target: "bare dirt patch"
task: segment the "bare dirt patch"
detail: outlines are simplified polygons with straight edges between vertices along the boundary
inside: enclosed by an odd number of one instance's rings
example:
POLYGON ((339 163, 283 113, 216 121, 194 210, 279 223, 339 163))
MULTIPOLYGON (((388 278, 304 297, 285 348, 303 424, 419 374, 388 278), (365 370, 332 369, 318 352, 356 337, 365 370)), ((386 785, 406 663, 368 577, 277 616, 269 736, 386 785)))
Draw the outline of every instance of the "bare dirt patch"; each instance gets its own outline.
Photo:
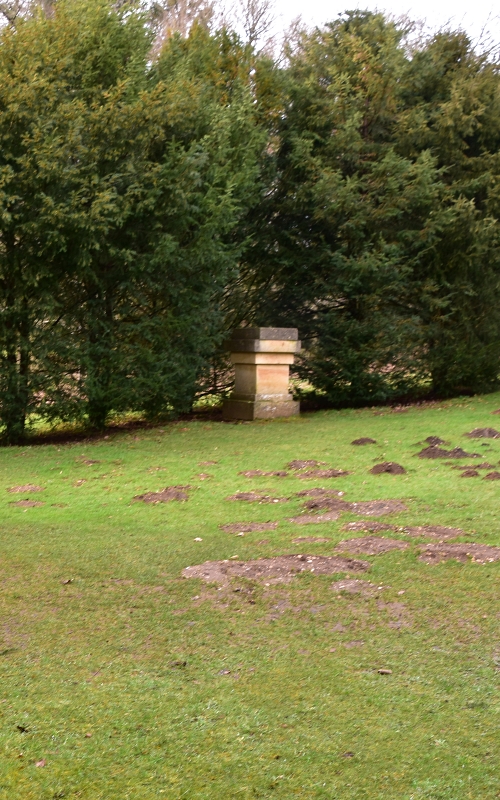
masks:
POLYGON ((26 499, 10 503, 9 505, 13 505, 13 506, 26 508, 35 507, 40 507, 46 504, 43 502, 26 499))
POLYGON ((408 510, 407 506, 401 501, 397 500, 377 500, 373 501, 368 501, 349 504, 352 512, 359 514, 365 514, 368 516, 382 516, 386 514, 399 513, 408 510))
POLYGON ((25 484, 27 485, 16 486, 12 487, 7 490, 10 493, 32 493, 44 491, 46 487, 43 487, 31 484, 25 484))
POLYGON ((491 413, 495 415, 500 415, 500 409, 497 409, 492 412, 491 413))
POLYGON ((469 438, 487 438, 496 439, 500 438, 500 432, 493 428, 488 427, 486 428, 478 428, 468 433, 463 434, 469 438))
POLYGON ((202 481, 207 480, 213 478, 213 475, 205 473, 201 473, 195 476, 197 479, 202 481))
POLYGON ((209 460, 207 461, 203 461, 198 463, 199 466, 202 467, 212 466, 218 464, 218 462, 213 460, 209 460))
POLYGON ((382 500, 366 501, 350 503, 338 498, 324 497, 319 497, 309 500, 304 504, 306 509, 311 510, 320 510, 335 511, 339 513, 352 512, 358 514, 364 514, 368 516, 382 516, 386 514, 397 513, 408 510, 406 505, 402 501, 396 500, 382 500))
POLYGON ((460 476, 462 478, 468 478, 479 477, 480 473, 474 469, 465 469, 460 476))
POLYGON ((385 462, 375 465, 369 472, 374 475, 386 473, 391 474, 406 474, 406 470, 400 465, 395 462, 385 462))
POLYGON ((484 478, 484 480, 500 480, 500 472, 496 471, 495 471, 488 473, 484 478))
POLYGON ((293 460, 287 465, 287 469, 295 470, 299 470, 307 468, 316 467, 321 465, 321 462, 314 460, 293 460))
POLYGON ((136 496, 132 499, 135 501, 141 501, 150 504, 164 503, 172 501, 178 501, 183 502, 188 500, 188 491, 193 487, 189 486, 181 486, 170 486, 158 492, 151 492, 136 496))
POLYGON ((248 478, 259 477, 284 477, 288 476, 288 472, 283 470, 279 471, 273 471, 251 470, 239 472, 238 474, 242 475, 248 478))
POLYGON ((381 523, 370 520, 363 520, 348 523, 342 526, 342 530, 351 532, 358 531, 363 532, 367 531, 371 532, 392 531, 398 530, 398 526, 393 525, 389 523, 381 523))
POLYGON ((275 497, 257 492, 252 491, 248 492, 239 492, 225 499, 229 501, 239 501, 263 503, 276 503, 287 502, 289 498, 281 497, 275 497))
POLYGON ((341 552, 347 552, 359 555, 368 555, 370 556, 381 555, 392 550, 403 550, 408 548, 409 544, 406 542, 398 540, 373 536, 367 536, 339 542, 335 550, 341 552))
POLYGON ((432 445, 426 448, 425 448, 417 454, 419 458, 433 459, 440 458, 481 458, 481 455, 476 453, 468 453, 459 447, 453 449, 448 451, 437 446, 432 445))
POLYGON ((100 461, 98 460, 87 459, 83 458, 80 458, 75 460, 79 461, 78 462, 83 464, 89 466, 95 465, 100 463, 100 461))
POLYGON ((426 525, 422 526, 412 526, 404 528, 404 533, 410 536, 417 537, 425 537, 433 539, 446 540, 453 539, 458 537, 467 535, 466 532, 461 529, 452 527, 436 525, 426 525))
POLYGON ((322 478, 336 478, 352 474, 348 471, 336 469, 314 469, 303 472, 297 476, 301 479, 322 478))
POLYGON ((294 544, 301 544, 305 542, 308 543, 322 543, 331 542, 331 538, 323 537, 303 536, 305 537, 298 537, 292 540, 294 544))
POLYGON ((429 445, 434 446, 438 446, 446 443, 444 439, 443 441, 440 437, 434 436, 428 436, 424 441, 429 445))
POLYGON ((279 523, 270 521, 261 523, 255 522, 241 522, 231 523, 219 526, 221 530, 232 534, 254 532, 261 532, 269 530, 275 530, 279 523))
POLYGON ((334 592, 345 592, 349 594, 360 594, 368 596, 382 590, 384 587, 378 587, 374 584, 367 581, 356 579, 344 579, 332 583, 330 587, 334 592))
POLYGON ((421 548, 419 559, 428 564, 437 564, 447 560, 453 559, 462 563, 466 563, 470 560, 476 563, 483 564, 491 563, 500 560, 500 547, 495 547, 477 543, 453 543, 447 544, 438 543, 434 544, 429 544, 421 548))
POLYGON ((341 512, 335 511, 330 511, 320 514, 305 514, 295 517, 289 519, 290 522, 301 525, 310 524, 315 524, 329 522, 338 520, 341 512))
POLYGON ((187 567, 182 571, 183 578, 197 578, 209 583, 216 583, 226 586, 232 577, 239 577, 266 583, 288 583, 298 574, 305 572, 312 572, 316 575, 329 575, 341 572, 359 572, 366 571, 371 565, 367 562, 348 558, 307 555, 286 555, 269 558, 265 558, 249 561, 208 561, 203 564, 187 567))
POLYGON ((377 443, 374 439, 367 437, 362 437, 352 441, 351 444, 360 446, 372 444, 376 444, 377 443))

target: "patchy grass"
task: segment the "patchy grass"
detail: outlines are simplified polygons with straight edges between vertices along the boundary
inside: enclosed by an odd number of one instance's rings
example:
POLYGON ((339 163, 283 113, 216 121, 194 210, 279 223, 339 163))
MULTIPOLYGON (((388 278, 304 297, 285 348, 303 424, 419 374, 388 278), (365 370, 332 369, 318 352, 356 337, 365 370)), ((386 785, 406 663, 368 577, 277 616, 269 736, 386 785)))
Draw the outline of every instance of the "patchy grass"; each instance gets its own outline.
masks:
POLYGON ((287 584, 265 584, 236 577, 224 588, 180 577, 184 567, 218 559, 250 559, 296 553, 332 556, 337 542, 367 533, 340 529, 360 516, 344 512, 337 521, 298 526, 286 521, 302 511, 296 492, 316 486, 342 490, 346 501, 402 499, 409 511, 380 518, 398 526, 442 525, 462 528, 469 535, 458 539, 499 546, 498 507, 500 482, 464 477, 445 460, 416 459, 420 441, 433 434, 499 465, 500 440, 469 440, 462 435, 478 427, 500 427, 500 418, 489 415, 500 406, 499 394, 411 408, 405 414, 382 410, 321 412, 294 419, 236 425, 211 422, 180 423, 83 442, 0 450, 1 558, 1 800, 75 798, 98 800, 308 798, 335 800, 487 800, 500 797, 500 776, 495 762, 499 744, 500 564, 423 563, 418 557, 422 540, 391 529, 374 534, 410 542, 408 548, 362 558, 373 565, 367 573, 348 576, 371 582, 371 590, 355 594, 330 588, 347 575, 300 574, 287 584), (340 478, 242 477, 240 470, 280 471, 293 459, 314 459, 351 473, 340 478), (188 501, 146 505, 131 498, 175 485, 192 485, 188 501), (227 496, 252 490, 292 500, 279 504, 226 501, 227 496), (278 528, 235 535, 219 529, 220 524, 278 521, 278 528), (407 474, 369 474, 376 461, 402 464, 407 474), (45 489, 36 493, 8 493, 8 489, 31 484, 45 489), (378 444, 353 447, 351 440, 371 436, 378 444), (32 508, 11 505, 22 499, 45 503, 32 508), (293 539, 310 535, 327 541, 293 543, 293 539))

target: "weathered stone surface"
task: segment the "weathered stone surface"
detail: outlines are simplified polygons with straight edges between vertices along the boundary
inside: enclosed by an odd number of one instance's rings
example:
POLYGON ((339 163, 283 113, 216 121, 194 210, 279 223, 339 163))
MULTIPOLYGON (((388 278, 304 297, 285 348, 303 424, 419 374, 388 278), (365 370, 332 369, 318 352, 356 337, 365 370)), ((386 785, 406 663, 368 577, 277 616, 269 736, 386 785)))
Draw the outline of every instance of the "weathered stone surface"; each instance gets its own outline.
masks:
POLYGON ((231 340, 227 344, 231 351, 231 360, 235 368, 235 380, 234 391, 223 407, 223 417, 228 420, 250 420, 292 416, 298 414, 300 409, 298 402, 294 401, 288 390, 289 378, 289 368, 293 363, 294 353, 301 351, 297 329, 267 328, 243 328, 233 332, 231 340))

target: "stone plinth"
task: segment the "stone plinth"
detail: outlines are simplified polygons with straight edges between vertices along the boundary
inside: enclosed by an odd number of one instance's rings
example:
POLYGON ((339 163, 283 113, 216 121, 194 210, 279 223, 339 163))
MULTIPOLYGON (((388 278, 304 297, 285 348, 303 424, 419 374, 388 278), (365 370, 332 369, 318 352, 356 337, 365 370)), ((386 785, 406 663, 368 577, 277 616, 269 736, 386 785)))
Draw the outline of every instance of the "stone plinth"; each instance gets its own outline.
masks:
POLYGON ((289 376, 289 368, 294 362, 294 354, 300 352, 300 343, 297 329, 289 328, 242 328, 233 331, 231 340, 227 344, 235 370, 235 383, 233 392, 229 399, 224 403, 223 412, 224 419, 234 419, 249 420, 293 416, 299 413, 299 403, 293 400, 288 390, 289 376))

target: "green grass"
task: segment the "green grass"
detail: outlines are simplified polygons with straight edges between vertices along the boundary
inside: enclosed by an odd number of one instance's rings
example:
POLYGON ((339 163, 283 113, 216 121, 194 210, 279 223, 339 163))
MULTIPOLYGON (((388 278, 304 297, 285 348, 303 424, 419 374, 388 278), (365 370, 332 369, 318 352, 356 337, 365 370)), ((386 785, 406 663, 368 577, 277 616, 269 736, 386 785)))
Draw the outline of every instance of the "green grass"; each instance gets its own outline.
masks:
POLYGON ((299 499, 273 506, 228 502, 223 498, 241 489, 265 488, 284 496, 314 485, 344 489, 348 501, 404 497, 410 510, 391 519, 399 524, 442 524, 462 527, 480 542, 500 545, 498 510, 500 483, 463 478, 446 463, 415 459, 419 440, 435 434, 499 464, 500 440, 466 440, 461 435, 472 428, 500 425, 490 412, 500 406, 499 394, 378 415, 372 410, 315 413, 295 419, 237 425, 208 422, 179 423, 82 443, 9 448, 0 451, 1 556, 1 719, 0 800, 70 798, 93 800, 323 798, 330 800, 487 800, 500 797, 499 750, 500 563, 426 565, 418 560, 418 546, 374 558, 366 579, 388 588, 377 597, 339 596, 331 590, 332 577, 302 575, 286 586, 254 587, 252 604, 244 581, 235 581, 230 592, 179 577, 184 566, 237 555, 242 559, 294 552, 329 553, 345 534, 339 528, 354 515, 320 526, 294 526, 285 520, 300 510, 299 499), (245 479, 237 473, 244 469, 280 469, 293 458, 314 458, 354 472, 346 478, 303 482, 295 477, 245 479), (153 506, 130 502, 134 495, 175 484, 196 485, 188 502, 153 506), (43 507, 23 509, 12 506, 8 487, 28 483, 44 485, 43 507), (235 537, 218 530, 222 522, 280 519, 278 530, 235 537), (367 471, 378 457, 404 464, 406 476, 371 476, 367 471), (331 543, 294 546, 291 539, 308 534, 331 537, 331 543), (373 436, 380 445, 355 448, 349 442, 359 436, 373 436), (206 459, 219 461, 212 467, 197 466, 206 459), (196 476, 202 471, 214 476, 202 482, 196 476), (378 675, 381 667, 391 669, 393 675, 378 675), (80 458, 100 461, 88 467, 80 458))

